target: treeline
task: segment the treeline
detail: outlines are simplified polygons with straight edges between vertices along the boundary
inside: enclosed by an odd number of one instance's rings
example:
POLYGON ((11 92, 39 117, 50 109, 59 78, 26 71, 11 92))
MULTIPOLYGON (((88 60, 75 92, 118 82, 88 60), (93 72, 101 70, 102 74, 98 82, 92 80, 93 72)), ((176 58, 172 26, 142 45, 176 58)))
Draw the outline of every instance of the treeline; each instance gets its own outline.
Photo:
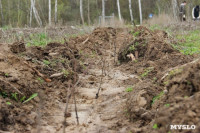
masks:
MULTIPOLYGON (((82 24, 84 18, 84 24, 91 24, 98 23, 99 16, 103 15, 102 14, 102 0, 7 0, 0 0, 0 10, 1 14, 0 21, 1 26, 23 27, 28 26, 26 27, 45 26, 50 24, 48 23, 62 25, 71 24, 75 25, 78 24, 82 24), (82 1, 82 18, 81 16, 80 5, 81 1, 82 1), (49 3, 50 5, 51 8, 49 8, 49 3), (49 21, 49 16, 51 17, 49 21)), ((147 19, 150 13, 156 15, 160 13, 166 13, 168 14, 173 13, 172 10, 176 10, 176 15, 178 15, 178 10, 179 4, 184 0, 141 0, 142 16, 143 19, 147 19), (178 5, 171 5, 175 2, 178 5)), ((130 11, 129 6, 129 0, 119 0, 119 4, 122 18, 126 23, 131 23, 130 11)), ((119 17, 118 12, 117 0, 105 0, 105 16, 109 16, 114 13, 115 17, 119 17)), ((138 0, 132 0, 131 5, 133 17, 135 23, 139 23, 140 19, 139 6, 138 0)), ((193 1, 186 0, 190 8, 195 5, 199 3, 198 0, 191 0, 193 1)))

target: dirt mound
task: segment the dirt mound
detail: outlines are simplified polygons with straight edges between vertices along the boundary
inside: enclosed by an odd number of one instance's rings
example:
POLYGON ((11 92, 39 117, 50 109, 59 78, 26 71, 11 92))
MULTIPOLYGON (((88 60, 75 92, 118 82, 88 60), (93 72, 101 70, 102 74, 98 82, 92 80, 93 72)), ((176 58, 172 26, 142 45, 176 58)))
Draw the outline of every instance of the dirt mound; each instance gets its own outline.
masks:
POLYGON ((12 44, 10 48, 10 50, 14 53, 20 53, 26 51, 25 45, 24 42, 16 42, 12 44))
POLYGON ((9 131, 15 129, 15 131, 20 132, 30 131, 30 127, 34 127, 37 122, 36 116, 40 115, 36 113, 36 109, 39 109, 40 104, 43 104, 43 111, 49 112, 53 106, 54 102, 51 102, 51 99, 57 100, 61 102, 65 102, 67 96, 68 88, 78 81, 78 73, 81 73, 83 71, 83 67, 81 66, 79 61, 80 55, 76 47, 68 44, 52 43, 48 44, 45 48, 39 47, 29 47, 25 49, 24 43, 20 42, 16 42, 9 46, 10 50, 7 47, 7 45, 0 45, 1 49, 0 58, 0 120, 0 130, 9 131), (32 99, 32 95, 36 95, 36 99, 32 99), (27 99, 31 98, 32 100, 24 103, 27 99), (57 89, 60 92, 56 92, 57 89))
POLYGON ((130 45, 123 46, 119 52, 119 54, 118 58, 120 62, 124 62, 131 61, 129 60, 131 59, 126 56, 131 53, 133 55, 141 60, 152 60, 152 61, 160 59, 167 54, 171 54, 179 52, 170 45, 164 41, 168 39, 168 34, 163 31, 152 31, 148 29, 145 27, 140 26, 135 28, 133 33, 132 33, 135 37, 134 41, 129 44, 130 45), (135 54, 137 51, 138 55, 135 54))
MULTIPOLYGON (((153 124, 157 124, 158 126, 157 132, 166 132, 170 131, 170 125, 195 125, 196 129, 195 130, 191 130, 192 133, 195 133, 199 131, 199 126, 200 109, 199 105, 200 95, 200 88, 199 84, 200 74, 199 76, 200 68, 200 62, 198 59, 196 63, 190 63, 190 64, 183 67, 179 67, 176 69, 172 70, 164 82, 167 83, 166 86, 166 93, 157 102, 157 104, 153 105, 153 109, 158 109, 158 112, 156 113, 155 122, 151 123, 153 124)), ((188 132, 180 129, 176 131, 179 132, 188 132)))
POLYGON ((122 63, 128 63, 129 64, 125 64, 124 69, 130 71, 139 75, 143 78, 149 77, 156 78, 160 77, 166 69, 173 67, 174 67, 180 64, 184 64, 192 60, 192 58, 191 57, 182 55, 179 51, 173 48, 169 41, 172 38, 168 37, 168 36, 166 32, 157 30, 158 31, 152 31, 145 27, 141 26, 135 28, 133 32, 130 34, 133 34, 135 38, 134 41, 127 45, 121 47, 121 49, 119 52, 118 56, 118 60, 122 63), (131 54, 135 57, 135 61, 130 62, 131 58, 127 57, 131 54))
POLYGON ((109 49, 114 47, 114 45, 116 37, 116 29, 109 27, 107 28, 96 28, 91 34, 84 36, 80 36, 75 38, 71 38, 69 41, 69 43, 71 43, 77 45, 77 46, 81 52, 90 54, 91 53, 100 55, 104 54, 102 53, 107 54, 103 51, 105 51, 105 49, 109 49))
MULTIPOLYGON (((139 83, 134 86, 134 90, 129 94, 127 102, 127 107, 131 121, 139 125, 139 131, 151 133, 150 132, 160 133, 159 132, 185 132, 191 131, 189 132, 195 133, 199 131, 199 117, 200 109, 199 105, 200 95, 200 90, 199 81, 200 77, 199 73, 200 69, 200 61, 198 60, 193 62, 186 65, 177 67, 168 72, 167 77, 166 75, 160 84, 153 82, 150 83, 145 80, 139 83), (173 130, 169 129, 171 125, 189 125, 190 128, 193 125, 197 126, 195 130, 185 130, 181 129, 173 130)), ((133 131, 137 131, 134 128, 133 131)))

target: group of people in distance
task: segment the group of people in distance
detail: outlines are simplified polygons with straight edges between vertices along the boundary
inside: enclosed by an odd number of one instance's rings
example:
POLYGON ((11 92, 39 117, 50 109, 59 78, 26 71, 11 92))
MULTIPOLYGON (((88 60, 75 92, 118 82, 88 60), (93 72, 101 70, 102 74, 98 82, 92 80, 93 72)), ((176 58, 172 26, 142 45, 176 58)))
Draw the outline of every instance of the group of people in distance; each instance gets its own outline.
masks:
MULTIPOLYGON (((186 21, 186 3, 187 5, 186 1, 183 1, 180 6, 180 13, 179 14, 181 22, 182 21, 186 21)), ((196 5, 192 10, 192 17, 194 21, 199 20, 200 18, 199 14, 200 10, 200 9, 199 5, 196 5)))

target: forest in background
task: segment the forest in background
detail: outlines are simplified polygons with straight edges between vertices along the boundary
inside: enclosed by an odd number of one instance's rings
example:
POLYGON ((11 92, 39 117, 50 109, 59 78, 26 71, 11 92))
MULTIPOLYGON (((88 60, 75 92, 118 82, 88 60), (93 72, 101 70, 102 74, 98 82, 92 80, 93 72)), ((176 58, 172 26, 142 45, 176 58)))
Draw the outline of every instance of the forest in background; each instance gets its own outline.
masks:
MULTIPOLYGON (((38 20, 41 24, 41 26, 45 26, 49 25, 49 1, 51 1, 51 12, 50 16, 52 25, 53 23, 54 25, 56 21, 58 25, 78 25, 82 24, 80 12, 80 2, 82 1, 82 8, 83 14, 84 24, 88 25, 91 24, 98 24, 99 18, 102 14, 102 0, 4 0, 0 0, 0 4, 1 14, 0 21, 1 27, 7 26, 14 27, 30 27, 30 26, 34 27, 38 26, 38 20), (31 10, 32 8, 30 1, 35 2, 35 8, 36 10, 32 10, 32 21, 30 25, 31 10), (57 14, 55 8, 55 2, 57 1, 57 14), (37 15, 36 18, 34 15, 35 11, 37 15)), ((155 15, 161 14, 163 13, 175 16, 178 16, 178 12, 179 6, 182 0, 141 0, 142 16, 143 19, 148 19, 148 15, 151 13, 155 15)), ((121 12, 121 16, 125 23, 131 23, 131 20, 129 6, 129 0, 119 0, 121 12)), ((114 16, 118 18, 118 13, 117 2, 118 0, 105 0, 105 16, 111 16, 114 12, 114 16)), ((132 0, 131 5, 134 21, 137 25, 140 19, 139 12, 138 0, 132 0)), ((198 0, 191 1, 187 1, 187 7, 188 15, 190 18, 190 13, 192 9, 195 5, 200 3, 198 0)))

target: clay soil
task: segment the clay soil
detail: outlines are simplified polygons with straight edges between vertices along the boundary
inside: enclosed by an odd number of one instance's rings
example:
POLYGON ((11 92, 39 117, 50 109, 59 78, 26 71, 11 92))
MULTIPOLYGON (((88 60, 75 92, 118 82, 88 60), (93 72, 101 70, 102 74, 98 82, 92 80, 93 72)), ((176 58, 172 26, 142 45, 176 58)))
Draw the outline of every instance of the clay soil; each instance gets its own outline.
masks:
POLYGON ((200 97, 200 87, 199 83, 200 75, 200 61, 192 56, 187 56, 182 54, 171 45, 178 43, 164 31, 152 31, 145 27, 140 26, 132 29, 118 28, 96 28, 92 33, 76 37, 71 38, 63 44, 53 42, 44 47, 26 47, 25 42, 16 42, 12 44, 0 44, 0 132, 23 133, 53 133, 57 132, 76 133, 133 133, 190 132, 198 133, 200 130, 199 120, 200 116, 200 107, 199 103, 200 97), (196 130, 170 130, 170 125, 196 125, 196 130), (26 103, 22 103, 35 93, 37 96, 26 103), (133 61, 126 56, 130 54, 134 55, 137 59, 133 61))

